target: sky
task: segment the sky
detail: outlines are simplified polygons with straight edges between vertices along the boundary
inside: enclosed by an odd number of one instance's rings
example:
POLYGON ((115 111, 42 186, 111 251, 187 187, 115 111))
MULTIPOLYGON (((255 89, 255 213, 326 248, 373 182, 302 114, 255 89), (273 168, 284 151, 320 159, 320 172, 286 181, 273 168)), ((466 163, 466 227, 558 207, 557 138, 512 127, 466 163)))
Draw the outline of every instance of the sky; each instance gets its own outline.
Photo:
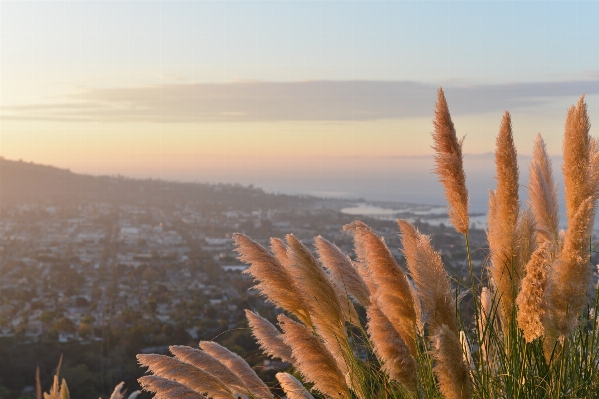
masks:
POLYGON ((599 1, 103 1, 0 1, 0 156, 69 168, 78 173, 105 174, 198 181, 251 183, 277 191, 357 191, 369 181, 383 178, 376 191, 398 199, 388 187, 402 182, 392 176, 431 172, 420 165, 420 157, 430 158, 433 111, 438 87, 443 86, 459 137, 465 135, 464 150, 470 170, 493 168, 482 164, 479 155, 492 152, 503 112, 511 111, 516 145, 523 156, 530 154, 535 134, 541 132, 552 155, 559 155, 566 109, 585 92, 591 120, 599 114, 599 1))

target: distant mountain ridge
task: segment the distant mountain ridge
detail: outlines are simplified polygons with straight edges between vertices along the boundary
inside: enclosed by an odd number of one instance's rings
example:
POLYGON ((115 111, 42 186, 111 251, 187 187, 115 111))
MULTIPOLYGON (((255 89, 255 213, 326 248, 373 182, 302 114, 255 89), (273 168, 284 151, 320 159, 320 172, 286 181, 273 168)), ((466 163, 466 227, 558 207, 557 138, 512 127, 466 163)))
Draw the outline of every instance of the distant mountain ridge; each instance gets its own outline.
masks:
POLYGON ((290 200, 305 201, 310 199, 295 196, 267 194, 263 190, 249 186, 218 184, 186 183, 152 179, 137 179, 118 176, 97 176, 77 174, 65 169, 20 161, 14 161, 0 158, 0 207, 26 203, 31 203, 75 205, 92 201, 99 201, 134 204, 160 205, 193 202, 218 206, 233 206, 237 209, 253 209, 269 206, 275 207, 289 203, 290 200))

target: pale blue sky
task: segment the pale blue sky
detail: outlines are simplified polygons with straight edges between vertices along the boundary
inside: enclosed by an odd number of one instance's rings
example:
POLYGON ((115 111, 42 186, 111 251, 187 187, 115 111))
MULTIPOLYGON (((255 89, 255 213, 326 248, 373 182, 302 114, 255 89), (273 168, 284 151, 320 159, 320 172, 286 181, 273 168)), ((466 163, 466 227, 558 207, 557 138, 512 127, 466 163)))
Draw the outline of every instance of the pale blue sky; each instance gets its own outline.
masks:
POLYGON ((535 135, 541 131, 552 154, 559 156, 565 111, 585 92, 592 121, 599 113, 599 1, 319 1, 0 1, 0 155, 56 165, 87 173, 118 173, 134 176, 253 182, 259 185, 264 172, 295 158, 314 165, 333 157, 344 159, 429 155, 436 87, 444 87, 459 135, 466 135, 466 153, 491 153, 503 110, 512 111, 516 144, 521 154, 529 154, 535 135), (224 178, 222 165, 239 165, 224 178), (246 159, 244 166, 230 160, 246 159))
POLYGON ((319 80, 405 80, 436 83, 459 82, 464 84, 567 80, 594 77, 599 74, 599 3, 594 1, 238 1, 41 1, 1 1, 2 65, 44 64, 49 67, 48 73, 67 72, 72 80, 91 85, 115 85, 129 81, 154 83, 171 79, 200 82, 225 82, 237 79, 252 79, 272 81, 319 80))

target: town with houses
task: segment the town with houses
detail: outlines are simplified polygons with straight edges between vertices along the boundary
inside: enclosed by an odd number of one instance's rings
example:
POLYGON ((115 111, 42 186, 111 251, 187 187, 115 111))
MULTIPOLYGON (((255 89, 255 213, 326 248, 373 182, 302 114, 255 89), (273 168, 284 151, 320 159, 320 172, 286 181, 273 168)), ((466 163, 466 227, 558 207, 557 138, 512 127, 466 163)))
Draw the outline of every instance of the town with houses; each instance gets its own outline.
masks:
MULTIPOLYGON (((137 380, 145 371, 136 362, 136 353, 167 353, 169 345, 197 345, 200 340, 215 340, 245 358, 265 381, 274 381, 275 372, 289 366, 265 359, 247 326, 244 310, 250 309, 273 321, 281 310, 266 302, 253 287, 255 283, 236 254, 233 233, 243 233, 268 248, 271 237, 283 238, 291 232, 312 250, 314 236, 322 235, 354 259, 353 238, 342 227, 359 218, 383 238, 401 267, 405 267, 396 218, 410 219, 423 234, 429 234, 457 287, 468 278, 464 239, 447 221, 446 207, 441 206, 375 202, 358 199, 323 198, 267 193, 251 186, 185 183, 78 175, 50 167, 0 160, 3 189, 0 195, 0 354, 0 398, 31 399, 35 397, 35 374, 39 366, 42 384, 50 385, 59 359, 63 358, 61 373, 68 381, 73 397, 106 397, 121 380, 131 389, 138 389, 137 380)), ((475 275, 485 278, 484 267, 487 256, 484 227, 478 221, 485 215, 473 215, 470 238, 475 275)))
MULTIPOLYGON (((188 205, 169 210, 151 207, 94 202, 74 207, 45 206, 33 204, 21 205, 3 212, 0 222, 0 241, 2 280, 0 284, 0 337, 17 337, 26 341, 35 341, 49 334, 59 342, 101 340, 103 326, 133 323, 138 317, 155 325, 183 328, 192 339, 198 339, 200 329, 217 331, 215 320, 227 315, 227 327, 233 328, 243 316, 240 305, 257 294, 248 275, 241 273, 247 266, 238 261, 232 238, 233 232, 243 232, 267 246, 270 237, 283 237, 291 231, 309 245, 313 236, 319 234, 336 244, 348 254, 352 254, 352 238, 341 228, 356 218, 314 202, 305 208, 285 207, 277 209, 245 211, 233 209, 206 211, 188 205)), ((461 237, 449 227, 439 226, 433 227, 421 222, 421 229, 430 232, 438 249, 450 260, 456 260, 456 269, 464 256, 461 237)), ((385 237, 394 255, 401 260, 397 227, 393 221, 369 218, 373 228, 385 237)), ((480 266, 485 256, 478 256, 475 260, 480 266)))

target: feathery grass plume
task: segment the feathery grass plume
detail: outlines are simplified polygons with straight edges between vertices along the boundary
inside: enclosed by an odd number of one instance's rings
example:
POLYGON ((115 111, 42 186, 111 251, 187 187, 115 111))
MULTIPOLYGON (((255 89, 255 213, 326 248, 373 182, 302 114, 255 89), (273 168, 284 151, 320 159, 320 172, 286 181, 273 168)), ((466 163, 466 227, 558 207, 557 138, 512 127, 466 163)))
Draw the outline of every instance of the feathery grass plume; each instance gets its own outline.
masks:
POLYGON ((288 254, 294 265, 292 276, 301 288, 304 297, 309 303, 310 312, 313 319, 320 318, 317 322, 334 325, 334 329, 342 328, 342 324, 345 319, 339 299, 336 295, 332 295, 335 291, 331 282, 322 268, 307 248, 292 234, 288 234, 286 238, 288 245, 288 254))
POLYGON ((287 245, 281 239, 272 237, 270 239, 270 250, 281 264, 287 271, 290 275, 293 270, 293 266, 288 250, 287 245))
POLYGON ((429 327, 429 331, 433 332, 443 325, 447 325, 455 335, 459 334, 455 312, 456 306, 454 293, 451 287, 448 275, 444 267, 440 256, 431 245, 429 237, 421 234, 412 224, 405 220, 399 219, 398 222, 402 235, 403 252, 412 278, 416 286, 416 291, 425 320, 429 327))
POLYGON ((259 244, 242 234, 236 233, 233 237, 237 246, 235 250, 240 254, 239 259, 243 262, 251 265, 244 273, 250 274, 253 278, 259 282, 254 288, 260 291, 260 293, 268 298, 271 302, 295 315, 299 319, 306 324, 310 324, 310 316, 301 295, 295 290, 295 285, 292 277, 276 257, 259 244))
POLYGON ((493 201, 493 208, 489 213, 489 219, 487 235, 490 248, 490 256, 491 260, 490 273, 496 286, 497 296, 500 300, 499 313, 502 323, 502 328, 507 328, 511 322, 511 316, 522 270, 518 270, 518 262, 515 258, 514 240, 519 213, 517 154, 513 139, 510 114, 506 111, 502 120, 496 143, 495 159, 497 172, 496 178, 497 182, 497 187, 494 193, 494 198, 490 200, 490 208, 493 201))
POLYGON ((550 241, 557 245, 559 238, 559 220, 558 195, 557 186, 554 180, 552 168, 552 163, 547 153, 545 144, 540 134, 538 134, 535 140, 533 150, 532 161, 529 168, 529 173, 528 194, 530 207, 534 213, 538 233, 541 239, 545 241, 550 241))
POLYGON ((433 355, 436 361, 434 371, 438 379, 439 387, 442 394, 445 399, 467 399, 471 398, 471 385, 468 368, 464 362, 462 349, 459 338, 448 326, 444 325, 437 329, 433 338, 433 355))
POLYGON ((174 381, 186 386, 198 393, 204 394, 215 399, 231 399, 235 398, 234 394, 219 380, 210 374, 189 364, 180 361, 175 358, 163 355, 153 354, 138 354, 137 357, 139 363, 143 366, 147 367, 154 375, 174 381))
POLYGON ((537 236, 535 216, 531 210, 527 208, 520 213, 517 223, 515 235, 514 252, 515 256, 514 261, 516 270, 520 279, 524 278, 525 272, 525 268, 532 255, 536 249, 537 245, 537 236))
POLYGON ((409 348, 385 315, 380 310, 377 305, 373 303, 367 309, 368 324, 367 325, 368 333, 376 355, 382 365, 382 370, 393 380, 401 384, 407 389, 412 392, 416 391, 417 377, 417 364, 414 358, 410 354, 409 348))
POLYGON ((371 301, 369 299, 370 293, 366 284, 356 268, 352 263, 351 259, 340 250, 337 246, 320 236, 315 237, 315 246, 320 260, 324 267, 328 269, 333 280, 363 307, 367 307, 371 301))
POLYGON ((65 379, 63 377, 60 389, 60 399, 70 399, 70 393, 65 379))
POLYGON ((206 396, 199 394, 186 386, 170 380, 152 375, 153 376, 143 376, 138 379, 138 381, 144 390, 155 393, 154 398, 159 399, 206 399, 206 396))
POLYGON ((292 353, 294 360, 294 365, 307 381, 314 384, 314 389, 332 398, 350 398, 349 389, 344 375, 333 356, 325 346, 323 341, 305 326, 290 319, 283 315, 279 315, 279 324, 283 330, 285 342, 292 348, 292 353))
POLYGON ((544 241, 533 254, 526 266, 526 275, 522 280, 522 286, 517 298, 518 311, 517 318, 518 326, 523 332, 524 337, 528 343, 538 338, 544 335, 543 321, 547 312, 547 307, 545 295, 547 284, 547 277, 549 269, 551 265, 551 246, 553 245, 551 241, 544 241))
POLYGON ((568 111, 565 124, 565 128, 563 144, 563 164, 562 168, 564 177, 564 186, 566 202, 566 214, 569 221, 573 219, 583 201, 593 194, 592 189, 589 183, 589 154, 592 147, 589 135, 590 123, 587 113, 587 107, 584 101, 584 95, 579 98, 577 106, 572 106, 568 111))
POLYGON ((279 372, 275 375, 280 384, 288 399, 314 399, 314 398, 301 383, 292 375, 288 373, 279 372))
POLYGON ((227 367, 209 354, 201 350, 185 346, 180 346, 178 345, 169 347, 170 352, 179 360, 213 375, 233 390, 246 395, 250 395, 250 391, 241 379, 227 367))
POLYGON ((580 204, 579 208, 566 231, 563 247, 560 256, 554 264, 550 274, 548 291, 549 299, 549 308, 552 324, 560 335, 567 337, 576 327, 578 318, 587 302, 587 292, 591 277, 591 267, 589 261, 590 256, 588 246, 594 215, 594 197, 589 197, 580 204))
POLYGON ((124 385, 124 381, 122 381, 122 382, 116 385, 110 397, 110 399, 123 399, 124 397, 124 389, 123 391, 124 385))
POLYGON ((435 157, 436 166, 435 171, 439 177, 439 180, 443 185, 445 189, 445 195, 449 205, 448 210, 451 222, 456 230, 464 235, 468 233, 469 224, 468 205, 469 200, 466 186, 465 175, 463 167, 462 145, 463 141, 457 139, 456 133, 442 88, 438 89, 438 99, 436 104, 434 124, 435 131, 432 135, 434 142, 433 148, 436 152, 435 157))
POLYGON ((424 325, 425 323, 421 305, 416 289, 413 282, 408 279, 409 284, 411 293, 414 300, 414 308, 416 315, 416 322, 417 332, 420 333, 424 331, 424 325))
POLYGON ((368 268, 369 277, 376 286, 376 300, 382 312, 396 329, 409 348, 412 356, 417 357, 416 340, 416 313, 411 289, 405 274, 400 268, 387 246, 367 225, 358 220, 348 225, 344 226, 344 230, 351 231, 354 235, 355 250, 360 262, 368 268))
POLYGON ((240 378, 254 396, 263 399, 272 399, 273 396, 268 387, 262 381, 244 359, 215 342, 209 341, 201 341, 200 346, 202 349, 227 367, 240 378))
POLYGON ((53 380, 53 384, 52 387, 48 393, 44 392, 43 395, 44 399, 60 399, 60 386, 59 381, 60 372, 63 360, 63 356, 61 355, 59 360, 53 380))
POLYGON ((328 277, 341 306, 343 316, 345 321, 359 327, 361 326, 359 318, 357 313, 348 293, 344 287, 339 285, 329 274, 328 277))
MULTIPOLYGON (((325 272, 307 248, 291 233, 286 236, 289 256, 293 263, 293 277, 300 287, 302 295, 309 304, 311 319, 318 333, 323 339, 326 346, 333 356, 344 375, 349 378, 349 365, 352 354, 345 327, 345 321, 351 321, 343 310, 337 291, 325 272)), ((352 322, 357 321, 357 314, 352 322)))
POLYGON ((252 333, 258 342, 264 353, 272 357, 279 358, 286 362, 292 362, 292 352, 290 347, 285 343, 281 334, 274 325, 272 325, 269 321, 255 313, 247 309, 246 308, 245 313, 252 331, 252 333))

